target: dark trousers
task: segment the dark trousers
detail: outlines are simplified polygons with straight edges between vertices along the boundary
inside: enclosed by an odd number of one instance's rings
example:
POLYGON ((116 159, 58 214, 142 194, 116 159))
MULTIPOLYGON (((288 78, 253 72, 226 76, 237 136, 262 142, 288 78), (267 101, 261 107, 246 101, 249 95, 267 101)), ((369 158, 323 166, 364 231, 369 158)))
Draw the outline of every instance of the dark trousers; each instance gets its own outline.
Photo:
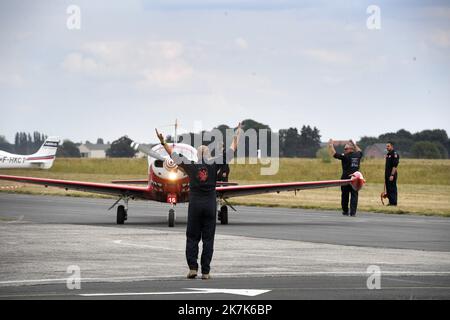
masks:
POLYGON ((203 246, 201 258, 201 272, 207 275, 210 271, 210 264, 212 259, 214 248, 214 241, 216 225, 216 214, 217 208, 215 192, 210 195, 195 195, 191 194, 189 199, 188 216, 187 229, 186 234, 187 238, 186 247, 186 257, 188 265, 191 270, 198 270, 198 263, 199 243, 202 239, 203 246))
POLYGON ((389 204, 392 205, 397 205, 397 175, 395 175, 394 178, 393 182, 389 180, 389 177, 385 177, 386 191, 389 200, 389 204))
POLYGON ((350 214, 356 214, 358 202, 358 191, 354 190, 351 185, 346 185, 348 186, 342 186, 341 189, 342 193, 341 194, 341 201, 342 209, 344 213, 349 213, 349 199, 350 201, 350 214), (350 194, 351 196, 351 201, 350 198, 350 194))

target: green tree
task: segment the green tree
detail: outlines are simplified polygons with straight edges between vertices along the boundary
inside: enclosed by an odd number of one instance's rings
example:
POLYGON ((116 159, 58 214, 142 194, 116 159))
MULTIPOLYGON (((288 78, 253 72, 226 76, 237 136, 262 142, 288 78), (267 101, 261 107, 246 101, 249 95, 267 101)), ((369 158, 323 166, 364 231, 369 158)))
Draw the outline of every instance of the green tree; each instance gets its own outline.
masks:
POLYGON ((28 153, 28 138, 26 133, 24 132, 17 132, 15 136, 15 143, 14 148, 16 153, 24 155, 28 153))
POLYGON ((109 157, 120 157, 127 158, 134 157, 136 153, 136 152, 130 145, 132 141, 132 140, 125 136, 123 136, 117 140, 113 141, 110 148, 106 151, 106 155, 109 157))
POLYGON ((8 152, 14 152, 14 146, 8 142, 4 136, 0 136, 0 150, 8 152))
POLYGON ((35 131, 33 132, 33 136, 29 133, 21 132, 17 132, 15 136, 15 140, 14 149, 17 154, 21 154, 23 155, 30 154, 34 153, 39 150, 39 149, 44 142, 47 137, 46 135, 40 133, 35 131))
POLYGON ((72 157, 77 158, 81 157, 80 151, 79 150, 76 144, 69 140, 64 140, 63 144, 59 146, 56 155, 58 157, 72 157))
POLYGON ((396 150, 400 151, 403 156, 409 157, 411 154, 411 149, 415 141, 414 140, 414 136, 408 131, 404 129, 402 129, 398 131, 391 137, 387 137, 384 139, 379 139, 384 143, 388 142, 386 141, 392 140, 395 142, 395 146, 396 150))
POLYGON ((299 141, 297 148, 298 149, 297 154, 298 156, 303 157, 314 158, 317 152, 320 148, 320 138, 321 138, 319 130, 316 127, 312 128, 309 125, 307 126, 304 125, 301 130, 299 141))
POLYGON ((439 129, 436 129, 432 130, 424 130, 413 135, 414 139, 416 142, 421 141, 428 141, 439 142, 443 144, 444 146, 448 141, 448 136, 445 130, 439 129))
POLYGON ((441 155, 441 158, 444 159, 448 159, 448 156, 449 154, 447 149, 442 143, 438 142, 433 142, 439 150, 441 155))
POLYGON ((360 147, 363 151, 364 150, 369 146, 374 144, 379 143, 379 139, 375 137, 363 136, 357 143, 360 147))
POLYGON ((415 143, 412 147, 411 151, 412 155, 414 158, 425 159, 441 159, 443 156, 440 151, 439 148, 436 143, 429 141, 420 141, 415 143))
POLYGON ((300 136, 298 132, 297 128, 292 128, 292 127, 288 129, 282 129, 279 131, 280 143, 280 147, 281 153, 283 157, 295 157, 298 155, 298 151, 300 142, 300 136))

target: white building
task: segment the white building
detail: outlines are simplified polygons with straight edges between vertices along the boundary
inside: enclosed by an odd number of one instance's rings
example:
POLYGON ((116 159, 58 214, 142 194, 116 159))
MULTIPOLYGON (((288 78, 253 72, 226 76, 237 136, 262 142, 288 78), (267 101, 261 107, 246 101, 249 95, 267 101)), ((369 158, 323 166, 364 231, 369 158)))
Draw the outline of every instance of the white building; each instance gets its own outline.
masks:
POLYGON ((111 144, 99 144, 85 143, 87 144, 83 144, 78 147, 79 150, 82 158, 106 158, 106 150, 110 148, 111 144))

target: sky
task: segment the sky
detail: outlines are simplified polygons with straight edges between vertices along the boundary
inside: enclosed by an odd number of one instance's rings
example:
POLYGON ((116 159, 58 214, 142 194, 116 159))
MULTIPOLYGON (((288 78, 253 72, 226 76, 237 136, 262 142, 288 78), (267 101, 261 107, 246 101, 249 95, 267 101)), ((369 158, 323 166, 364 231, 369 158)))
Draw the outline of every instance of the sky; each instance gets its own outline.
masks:
POLYGON ((403 128, 413 132, 440 127, 450 133, 450 4, 445 1, 372 1, 213 0, 139 0, 117 1, 111 0, 19 1, 0 1, 0 133, 13 143, 16 131, 38 131, 77 142, 102 138, 106 141, 112 141, 125 134, 140 142, 155 142, 154 128, 158 126, 164 133, 174 133, 170 125, 178 118, 182 132, 203 129, 209 130, 220 124, 235 125, 241 120, 250 118, 269 125, 273 130, 308 125, 319 127, 323 141, 333 138, 337 140, 373 136, 403 128), (76 20, 70 5, 78 6, 80 19, 76 20), (79 21, 79 29, 68 28, 68 22, 79 21), (379 16, 367 8, 372 5, 379 7, 379 16))

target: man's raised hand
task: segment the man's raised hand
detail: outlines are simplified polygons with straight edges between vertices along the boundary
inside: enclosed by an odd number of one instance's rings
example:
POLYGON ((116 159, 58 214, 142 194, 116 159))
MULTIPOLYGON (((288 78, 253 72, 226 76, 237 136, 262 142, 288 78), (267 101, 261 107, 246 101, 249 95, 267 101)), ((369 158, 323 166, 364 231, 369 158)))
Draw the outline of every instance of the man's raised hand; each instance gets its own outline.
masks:
POLYGON ((165 140, 163 134, 158 132, 158 131, 155 127, 156 134, 162 145, 163 143, 164 145, 165 140))

